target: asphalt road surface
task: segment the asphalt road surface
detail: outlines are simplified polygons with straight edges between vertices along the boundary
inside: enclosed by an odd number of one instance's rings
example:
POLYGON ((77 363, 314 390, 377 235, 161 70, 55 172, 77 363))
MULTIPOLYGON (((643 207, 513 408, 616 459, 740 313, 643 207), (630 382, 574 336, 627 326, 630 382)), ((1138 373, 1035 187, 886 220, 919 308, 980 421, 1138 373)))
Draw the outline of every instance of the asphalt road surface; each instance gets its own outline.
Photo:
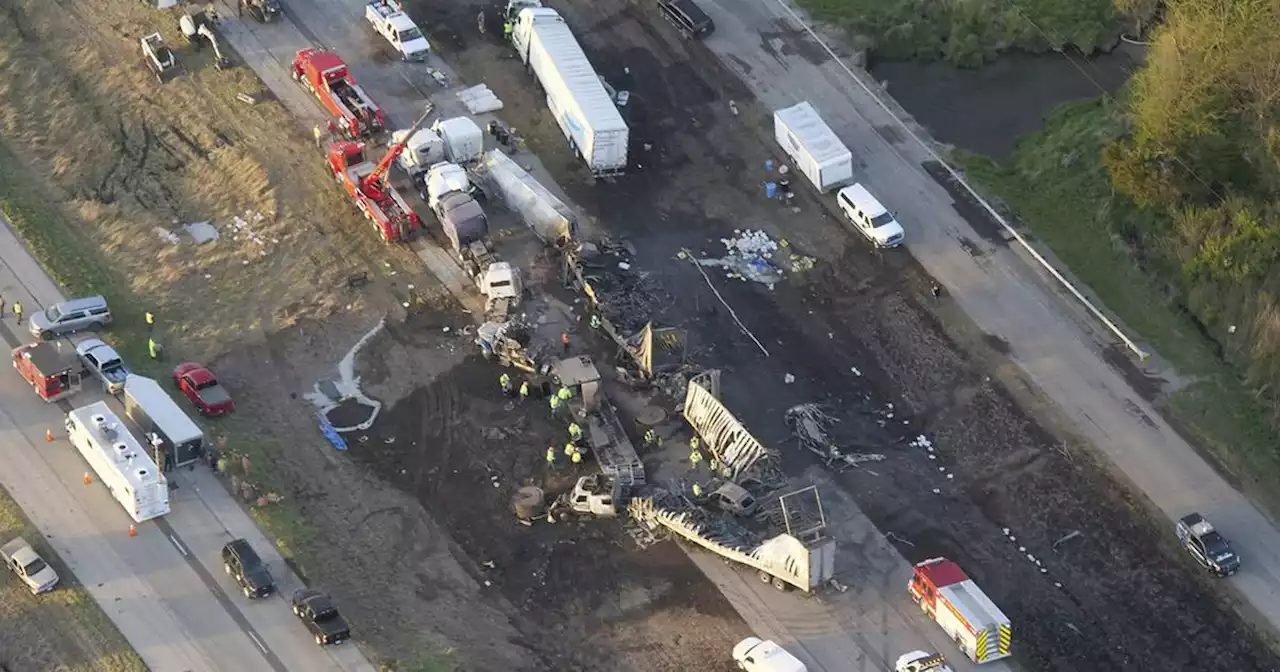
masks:
POLYGON ((855 175, 905 224, 907 248, 983 331, 1003 339, 1010 347, 1009 355, 1028 377, 1069 419, 1075 431, 1094 445, 1172 521, 1192 511, 1200 511, 1231 539, 1244 559, 1244 568, 1228 582, 1278 630, 1280 623, 1280 532, 1258 508, 1217 474, 1105 360, 1102 351, 1113 339, 1098 336, 1097 325, 1023 252, 1005 245, 994 233, 995 224, 971 215, 974 208, 962 205, 922 167, 934 157, 855 81, 853 73, 869 82, 866 72, 844 67, 811 43, 808 49, 771 48, 765 35, 778 35, 780 24, 801 30, 794 17, 804 13, 777 0, 699 0, 718 27, 706 43, 770 110, 809 100, 855 156, 855 175))
MULTIPOLYGON (((87 486, 82 480, 89 467, 65 438, 63 423, 67 411, 105 398, 95 379, 88 379, 80 393, 54 405, 43 402, 14 371, 0 377, 0 480, 67 565, 153 671, 374 670, 354 644, 323 648, 316 646, 305 628, 291 613, 286 596, 301 585, 268 540, 205 467, 179 470, 170 477, 180 487, 171 493, 171 513, 163 518, 137 526, 137 537, 128 536, 130 518, 96 477, 87 486), (233 538, 247 538, 270 565, 281 594, 251 604, 222 570, 220 547, 233 538), (56 440, 47 443, 45 430, 53 431, 56 440)), ((0 293, 10 305, 21 300, 28 314, 63 299, 61 292, 14 235, 6 221, 0 224, 0 293)), ((10 314, 0 321, 0 336, 9 348, 33 340, 10 314)), ((74 346, 66 340, 60 342, 73 357, 74 346)), ((118 402, 110 400, 116 413, 124 415, 118 402)))

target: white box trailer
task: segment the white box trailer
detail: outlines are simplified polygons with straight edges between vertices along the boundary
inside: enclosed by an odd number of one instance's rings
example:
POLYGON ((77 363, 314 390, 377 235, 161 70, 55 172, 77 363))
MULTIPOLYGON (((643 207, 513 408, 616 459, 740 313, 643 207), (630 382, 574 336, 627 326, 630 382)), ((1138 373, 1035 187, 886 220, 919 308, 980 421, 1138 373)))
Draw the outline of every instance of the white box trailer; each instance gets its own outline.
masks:
POLYGON ((524 221, 544 243, 555 245, 566 242, 576 236, 576 217, 570 208, 512 159, 505 155, 501 150, 495 149, 485 152, 479 171, 489 189, 498 193, 510 209, 518 213, 524 221))
POLYGON ((193 463, 204 455, 204 433, 163 388, 156 380, 137 375, 131 374, 126 379, 122 401, 127 419, 138 429, 145 442, 151 444, 151 435, 155 435, 163 452, 165 464, 160 465, 163 471, 193 463))
POLYGON ((775 139, 788 155, 797 169, 806 176, 819 192, 826 193, 853 180, 853 165, 852 154, 823 120, 809 102, 804 102, 788 108, 774 112, 775 130, 775 139))
POLYGON ((512 41, 521 59, 533 72, 545 90, 548 106, 574 152, 585 161, 594 175, 610 175, 624 173, 627 163, 629 130, 617 107, 565 21, 553 8, 540 8, 520 10, 513 32, 512 41))
POLYGON ((69 439, 106 487, 134 521, 139 523, 165 515, 170 511, 167 481, 159 471, 143 445, 131 435, 120 420, 102 401, 71 410, 66 417, 65 425, 69 439))

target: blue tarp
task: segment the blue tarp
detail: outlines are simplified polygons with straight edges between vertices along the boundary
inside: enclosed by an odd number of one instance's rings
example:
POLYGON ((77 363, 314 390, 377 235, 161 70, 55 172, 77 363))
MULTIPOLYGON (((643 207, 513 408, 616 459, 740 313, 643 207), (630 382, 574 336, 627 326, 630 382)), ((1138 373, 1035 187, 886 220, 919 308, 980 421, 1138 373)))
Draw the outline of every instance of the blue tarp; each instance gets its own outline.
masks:
POLYGON ((322 433, 325 437, 337 450, 342 451, 347 450, 347 445, 344 439, 338 433, 327 419, 323 413, 319 415, 320 427, 322 433))

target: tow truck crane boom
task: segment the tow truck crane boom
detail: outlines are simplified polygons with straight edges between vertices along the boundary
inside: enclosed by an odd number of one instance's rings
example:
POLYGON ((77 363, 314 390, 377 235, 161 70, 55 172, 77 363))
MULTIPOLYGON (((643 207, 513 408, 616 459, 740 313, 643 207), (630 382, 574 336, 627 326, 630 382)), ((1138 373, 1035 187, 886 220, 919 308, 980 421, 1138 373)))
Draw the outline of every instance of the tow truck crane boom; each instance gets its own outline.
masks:
POLYGON ((361 188, 382 191, 385 187, 384 182, 390 167, 404 150, 409 140, 425 123, 427 119, 433 112, 434 106, 428 103, 423 113, 414 123, 400 141, 392 145, 370 174, 361 180, 361 188))

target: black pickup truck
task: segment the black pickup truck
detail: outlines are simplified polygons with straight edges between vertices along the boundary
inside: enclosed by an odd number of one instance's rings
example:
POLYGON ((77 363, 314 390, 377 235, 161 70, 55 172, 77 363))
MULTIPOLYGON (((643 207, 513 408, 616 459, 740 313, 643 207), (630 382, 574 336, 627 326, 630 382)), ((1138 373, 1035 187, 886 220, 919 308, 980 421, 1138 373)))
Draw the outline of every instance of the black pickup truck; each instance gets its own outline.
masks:
POLYGON ((291 601, 293 611, 306 625, 318 645, 337 645, 350 638, 350 629, 345 619, 341 616, 328 595, 320 591, 309 589, 300 589, 293 594, 291 601))

